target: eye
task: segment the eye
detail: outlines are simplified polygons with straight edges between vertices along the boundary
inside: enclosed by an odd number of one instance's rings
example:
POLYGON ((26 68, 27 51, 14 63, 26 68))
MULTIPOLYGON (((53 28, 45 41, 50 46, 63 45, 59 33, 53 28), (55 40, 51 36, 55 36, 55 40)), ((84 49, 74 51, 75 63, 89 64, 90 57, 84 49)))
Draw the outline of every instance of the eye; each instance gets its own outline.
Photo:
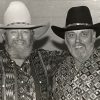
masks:
POLYGON ((26 34, 30 33, 30 30, 23 30, 22 33, 26 34))
POLYGON ((66 33, 68 38, 74 38, 75 37, 75 33, 73 32, 69 32, 67 33, 66 33))
POLYGON ((12 34, 16 34, 18 32, 15 30, 10 30, 9 33, 12 34))
POLYGON ((86 31, 82 31, 81 34, 82 37, 86 37, 90 34, 86 31))

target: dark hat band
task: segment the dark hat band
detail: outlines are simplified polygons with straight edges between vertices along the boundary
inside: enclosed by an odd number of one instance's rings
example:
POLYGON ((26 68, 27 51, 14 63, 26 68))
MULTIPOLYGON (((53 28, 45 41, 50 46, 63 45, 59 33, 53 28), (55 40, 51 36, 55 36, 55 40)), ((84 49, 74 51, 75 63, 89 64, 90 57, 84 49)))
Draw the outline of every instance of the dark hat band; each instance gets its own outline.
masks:
POLYGON ((91 24, 85 23, 72 23, 74 24, 70 24, 65 27, 68 28, 72 26, 77 26, 81 25, 86 26, 91 26, 91 24))

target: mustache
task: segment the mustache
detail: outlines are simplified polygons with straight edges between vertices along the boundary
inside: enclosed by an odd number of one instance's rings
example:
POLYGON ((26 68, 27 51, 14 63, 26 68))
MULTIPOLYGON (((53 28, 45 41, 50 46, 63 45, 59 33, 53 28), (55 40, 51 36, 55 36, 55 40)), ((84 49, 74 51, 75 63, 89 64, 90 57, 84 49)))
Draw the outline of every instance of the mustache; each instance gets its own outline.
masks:
POLYGON ((80 46, 86 46, 82 43, 75 43, 73 46, 73 47, 80 46))
POLYGON ((16 43, 22 43, 23 44, 27 42, 24 40, 13 40, 13 44, 14 43, 18 44, 16 43))
POLYGON ((26 40, 18 39, 16 40, 12 40, 14 41, 18 41, 19 42, 24 41, 26 40))

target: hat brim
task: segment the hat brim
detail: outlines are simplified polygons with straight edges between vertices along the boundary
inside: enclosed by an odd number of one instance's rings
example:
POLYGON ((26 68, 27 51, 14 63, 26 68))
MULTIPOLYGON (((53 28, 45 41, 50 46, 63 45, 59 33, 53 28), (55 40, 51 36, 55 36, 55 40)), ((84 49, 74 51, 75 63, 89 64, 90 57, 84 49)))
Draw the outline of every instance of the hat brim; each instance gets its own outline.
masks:
POLYGON ((96 31, 96 36, 97 38, 100 34, 100 23, 95 24, 90 26, 82 25, 71 26, 67 28, 63 28, 56 26, 51 26, 51 28, 55 34, 63 39, 64 39, 65 33, 67 31, 75 30, 88 29, 92 29, 96 31))
POLYGON ((40 39, 48 30, 50 26, 50 23, 48 21, 47 23, 39 25, 34 26, 36 25, 14 25, 6 26, 0 25, 0 29, 6 30, 9 29, 30 29, 34 30, 35 35, 34 33, 34 35, 36 40, 40 39))
POLYGON ((35 25, 37 26, 33 25, 28 25, 18 24, 20 25, 16 24, 18 25, 14 24, 16 25, 3 26, 0 27, 0 29, 34 29, 42 27, 44 27, 44 25, 35 25))

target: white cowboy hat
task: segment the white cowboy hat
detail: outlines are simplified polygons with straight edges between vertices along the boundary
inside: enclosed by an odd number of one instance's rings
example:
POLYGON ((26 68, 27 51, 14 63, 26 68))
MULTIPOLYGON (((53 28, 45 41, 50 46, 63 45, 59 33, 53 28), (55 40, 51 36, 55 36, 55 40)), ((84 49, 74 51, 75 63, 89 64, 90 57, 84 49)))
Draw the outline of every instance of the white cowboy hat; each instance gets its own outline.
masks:
POLYGON ((25 4, 21 1, 12 1, 9 5, 4 15, 4 26, 1 26, 0 28, 5 29, 35 29, 39 28, 41 33, 38 33, 42 36, 43 33, 47 33, 45 32, 47 31, 49 27, 49 23, 42 25, 44 24, 38 25, 32 25, 31 22, 31 16, 28 9, 25 4))

